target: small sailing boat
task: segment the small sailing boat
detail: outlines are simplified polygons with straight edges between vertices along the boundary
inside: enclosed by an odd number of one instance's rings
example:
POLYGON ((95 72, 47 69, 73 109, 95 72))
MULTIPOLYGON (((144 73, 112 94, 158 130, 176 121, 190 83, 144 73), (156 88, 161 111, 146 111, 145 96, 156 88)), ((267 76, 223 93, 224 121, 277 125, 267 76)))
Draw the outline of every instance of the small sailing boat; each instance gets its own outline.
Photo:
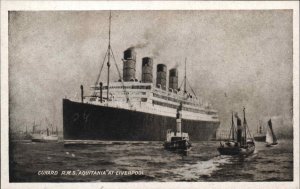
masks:
POLYGON ((276 145, 278 144, 277 139, 275 135, 272 127, 272 123, 271 118, 268 122, 268 126, 266 136, 266 146, 268 147, 272 147, 270 146, 276 145))
POLYGON ((168 150, 182 152, 188 152, 191 148, 192 145, 191 144, 189 140, 189 136, 188 133, 186 133, 182 132, 181 127, 182 113, 182 105, 181 103, 178 109, 177 108, 176 121, 176 131, 174 132, 170 131, 172 130, 167 130, 167 133, 166 140, 164 143, 164 148, 168 150))
POLYGON ((264 142, 266 141, 266 135, 264 127, 262 127, 261 122, 260 120, 259 122, 256 135, 254 137, 255 141, 264 142))
POLYGON ((242 128, 241 120, 236 113, 237 123, 237 129, 235 129, 233 116, 233 112, 232 115, 232 121, 231 128, 228 140, 224 142, 220 142, 220 146, 217 149, 221 155, 249 155, 253 153, 255 149, 255 143, 253 138, 252 137, 248 127, 245 115, 245 108, 243 109, 244 117, 243 126, 242 128), (250 135, 250 138, 247 138, 248 135, 250 135), (236 136, 235 138, 235 134, 236 132, 236 136))

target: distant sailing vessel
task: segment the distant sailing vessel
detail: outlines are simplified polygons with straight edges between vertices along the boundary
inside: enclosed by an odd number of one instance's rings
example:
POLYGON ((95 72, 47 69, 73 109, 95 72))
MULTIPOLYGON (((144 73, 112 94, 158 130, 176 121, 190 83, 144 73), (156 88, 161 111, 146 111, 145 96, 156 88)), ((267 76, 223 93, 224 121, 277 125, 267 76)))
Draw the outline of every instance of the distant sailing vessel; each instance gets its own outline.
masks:
POLYGON ((38 131, 36 130, 37 124, 36 126, 34 122, 33 129, 33 131, 31 135, 31 141, 34 142, 57 142, 58 140, 58 133, 57 128, 56 126, 56 130, 54 133, 52 125, 51 126, 52 131, 50 133, 49 128, 46 128, 46 130, 42 130, 38 131))
POLYGON ((100 72, 95 83, 91 86, 89 94, 85 95, 81 84, 81 99, 63 99, 63 128, 64 142, 76 140, 107 140, 130 141, 164 141, 168 129, 175 130, 176 124, 176 109, 182 103, 182 122, 190 136, 192 140, 198 141, 203 140, 209 140, 218 128, 220 123, 217 111, 213 109, 210 104, 197 97, 194 91, 189 84, 186 74, 182 83, 184 87, 178 86, 178 70, 175 68, 169 70, 169 84, 167 87, 167 66, 164 64, 157 64, 156 83, 154 83, 154 76, 153 72, 154 68, 153 58, 149 57, 142 58, 142 73, 140 82, 135 75, 137 62, 135 48, 131 47, 124 51, 123 62, 123 77, 117 63, 110 43, 111 23, 111 14, 109 17, 109 25, 108 48, 105 55, 100 72), (111 63, 114 63, 118 72, 119 80, 114 82, 110 82, 110 69, 111 63), (102 69, 107 62, 107 83, 105 84, 99 81, 102 69), (187 91, 187 85, 189 85, 192 93, 187 91))
POLYGON ((278 144, 277 139, 275 135, 272 127, 272 123, 271 118, 268 122, 267 132, 266 137, 266 146, 268 147, 272 147, 270 146, 276 145, 278 144))
POLYGON ((229 139, 225 142, 220 142, 220 146, 217 149, 221 155, 249 155, 253 153, 255 149, 255 144, 254 140, 251 136, 251 134, 247 125, 247 123, 245 115, 245 108, 243 109, 244 117, 243 126, 242 126, 240 118, 239 118, 236 113, 237 123, 237 130, 236 130, 234 125, 233 112, 232 115, 232 121, 231 128, 229 136, 229 139), (250 135, 250 138, 247 138, 248 135, 250 135), (243 133, 242 129, 243 130, 245 131, 243 133))
POLYGON ((192 145, 191 144, 189 140, 189 136, 188 133, 186 133, 182 132, 181 118, 182 118, 181 111, 182 113, 182 106, 181 104, 177 110, 176 119, 177 126, 176 124, 176 130, 177 131, 173 132, 170 130, 167 131, 166 142, 165 140, 164 145, 165 149, 173 151, 186 152, 190 150, 192 145))
POLYGON ((264 142, 266 141, 266 133, 264 127, 262 127, 261 122, 260 120, 259 122, 259 126, 258 124, 257 132, 254 136, 255 141, 264 142))
POLYGON ((24 135, 24 139, 26 140, 30 140, 31 138, 31 134, 32 133, 28 132, 28 127, 26 124, 26 129, 24 135))

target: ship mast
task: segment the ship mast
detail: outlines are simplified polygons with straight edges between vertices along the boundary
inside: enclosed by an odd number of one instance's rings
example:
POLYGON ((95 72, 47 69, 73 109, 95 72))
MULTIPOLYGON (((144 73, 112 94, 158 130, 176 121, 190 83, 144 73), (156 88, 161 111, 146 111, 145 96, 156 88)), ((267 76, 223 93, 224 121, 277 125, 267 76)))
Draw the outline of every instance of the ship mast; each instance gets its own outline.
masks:
MULTIPOLYGON (((122 83, 125 95, 130 107, 132 108, 132 104, 131 104, 122 79, 121 74, 116 61, 113 51, 111 47, 111 21, 112 15, 111 17, 111 12, 110 10, 109 21, 109 33, 108 31, 109 36, 108 47, 105 56, 101 65, 100 71, 97 77, 97 79, 95 83, 95 86, 97 86, 100 78, 101 76, 102 70, 104 66, 107 57, 107 94, 106 93, 107 99, 107 103, 108 105, 109 97, 109 89, 110 79, 110 75, 111 57, 113 62, 114 62, 118 72, 118 74, 122 83)), ((102 94, 101 91, 101 81, 100 83, 100 99, 102 94)), ((95 89, 93 96, 95 96, 97 87, 93 88, 95 89)), ((100 100, 101 102, 101 99, 100 100)))
POLYGON ((244 124, 244 145, 246 145, 247 141, 247 124, 245 114, 245 107, 243 107, 244 121, 243 126, 244 124))
POLYGON ((185 60, 185 69, 184 82, 184 93, 187 93, 186 88, 186 57, 185 60))
POLYGON ((233 112, 232 113, 232 129, 231 127, 232 131, 232 139, 234 142, 234 133, 235 135, 234 129, 235 131, 234 127, 234 123, 233 112))
POLYGON ((186 85, 188 84, 190 88, 196 99, 197 99, 197 96, 195 92, 191 86, 187 78, 186 71, 186 64, 187 58, 185 58, 185 72, 183 81, 181 83, 179 88, 181 89, 181 88, 184 83, 184 94, 187 94, 187 86, 186 85))
POLYGON ((108 59, 107 66, 108 70, 106 71, 108 71, 107 76, 107 103, 109 100, 109 86, 110 70, 110 62, 111 50, 111 46, 110 42, 111 38, 111 12, 110 10, 109 23, 109 36, 108 51, 108 59))

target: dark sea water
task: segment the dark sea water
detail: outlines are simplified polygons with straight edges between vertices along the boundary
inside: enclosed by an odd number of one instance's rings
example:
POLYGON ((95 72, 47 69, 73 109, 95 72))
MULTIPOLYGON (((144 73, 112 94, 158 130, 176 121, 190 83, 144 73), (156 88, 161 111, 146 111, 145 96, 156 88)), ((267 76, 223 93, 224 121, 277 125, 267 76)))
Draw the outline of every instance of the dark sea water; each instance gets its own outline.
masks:
POLYGON ((10 142, 10 181, 15 182, 109 182, 158 181, 190 181, 194 182, 213 181, 293 181, 293 145, 292 140, 281 140, 278 145, 270 148, 265 147, 264 143, 256 143, 256 150, 254 154, 247 157, 242 157, 220 156, 216 150, 219 144, 217 141, 201 142, 193 142, 193 147, 187 156, 167 151, 163 149, 162 142, 97 142, 97 145, 84 145, 66 146, 62 143, 35 143, 27 141, 10 142), (57 175, 39 175, 51 170, 56 172, 57 175), (76 175, 64 175, 69 171, 76 175), (129 175, 116 175, 121 174, 127 173, 129 175), (136 172, 127 172, 129 171, 138 171, 136 172))

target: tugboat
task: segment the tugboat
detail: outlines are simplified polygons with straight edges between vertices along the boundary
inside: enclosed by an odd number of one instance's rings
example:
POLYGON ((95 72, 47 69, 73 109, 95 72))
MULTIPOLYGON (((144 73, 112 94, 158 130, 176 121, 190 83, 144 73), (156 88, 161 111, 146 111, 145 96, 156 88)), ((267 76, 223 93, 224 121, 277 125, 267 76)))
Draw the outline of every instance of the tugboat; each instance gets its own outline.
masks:
POLYGON ((277 139, 273 131, 272 127, 272 123, 271 118, 268 122, 268 125, 266 137, 266 146, 269 147, 273 146, 278 144, 277 139))
POLYGON ((181 103, 178 109, 177 108, 176 121, 176 130, 177 131, 173 132, 169 129, 170 130, 167 130, 166 140, 164 143, 164 148, 167 150, 181 152, 186 152, 190 151, 192 145, 191 144, 189 140, 189 136, 188 133, 186 133, 182 132, 181 128, 182 112, 182 105, 181 103))
POLYGON ((255 141, 261 142, 265 142, 266 140, 266 135, 265 130, 264 128, 266 127, 262 127, 261 122, 262 121, 259 121, 259 125, 258 126, 256 135, 254 137, 255 141))
POLYGON ((237 119, 237 132, 235 129, 233 116, 233 112, 232 115, 232 123, 228 141, 223 142, 220 142, 220 146, 217 149, 221 155, 245 155, 245 156, 249 155, 253 153, 255 149, 255 144, 248 127, 245 115, 245 107, 243 110, 244 118, 243 125, 242 127, 241 120, 236 113, 235 116, 237 119), (248 140, 247 138, 247 134, 251 136, 248 140), (237 137, 235 139, 235 132, 237 137))

